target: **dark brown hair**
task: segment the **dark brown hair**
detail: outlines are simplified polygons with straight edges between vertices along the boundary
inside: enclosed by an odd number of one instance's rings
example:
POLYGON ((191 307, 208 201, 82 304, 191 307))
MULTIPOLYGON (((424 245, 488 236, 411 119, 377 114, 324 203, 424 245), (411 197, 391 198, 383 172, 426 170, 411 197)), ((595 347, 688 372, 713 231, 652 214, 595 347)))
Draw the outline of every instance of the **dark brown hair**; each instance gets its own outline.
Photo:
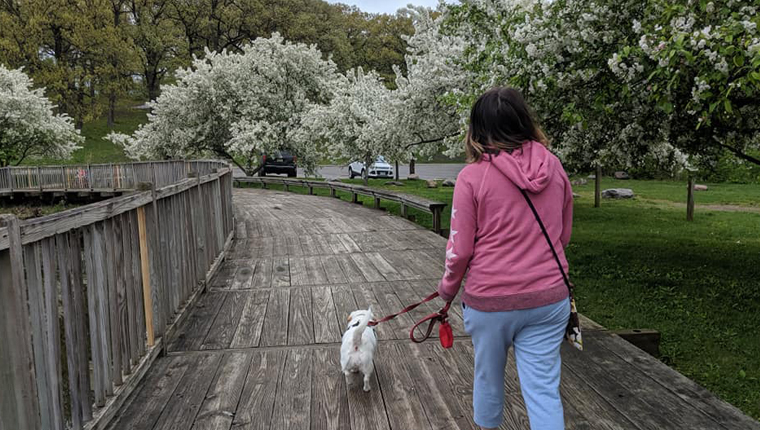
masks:
POLYGON ((469 128, 465 141, 465 150, 468 162, 476 162, 480 160, 484 153, 497 153, 501 151, 510 152, 528 141, 537 141, 545 145, 549 144, 544 134, 538 125, 533 113, 518 90, 511 88, 497 87, 487 91, 477 99, 471 110, 469 128))

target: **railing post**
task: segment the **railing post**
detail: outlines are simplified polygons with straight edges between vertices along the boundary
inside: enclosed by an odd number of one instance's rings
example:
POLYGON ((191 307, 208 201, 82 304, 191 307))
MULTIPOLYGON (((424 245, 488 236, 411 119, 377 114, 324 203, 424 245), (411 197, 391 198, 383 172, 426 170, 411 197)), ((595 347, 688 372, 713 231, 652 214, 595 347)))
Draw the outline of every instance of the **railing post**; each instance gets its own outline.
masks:
POLYGON ((43 190, 42 179, 41 174, 41 170, 40 166, 37 166, 37 174, 38 186, 41 193, 43 190))
POLYGON ((313 186, 309 185, 308 187, 308 191, 309 195, 313 195, 313 186))
POLYGON ((9 429, 36 429, 41 427, 33 355, 31 348, 31 333, 26 284, 24 276, 24 266, 19 219, 11 215, 0 215, 0 226, 6 226, 9 238, 9 249, 0 253, 0 346, 0 384, 3 388, 3 394, 0 398, 0 428, 9 429))
MULTIPOLYGON (((151 283, 152 280, 156 280, 155 267, 151 276, 152 267, 146 217, 145 206, 140 206, 137 210, 138 229, 141 265, 141 272, 143 291, 144 312, 147 340, 148 346, 152 347, 155 343, 154 316, 154 303, 153 298, 158 296, 154 291, 160 286, 155 283, 151 283)), ((151 191, 153 198, 154 212, 155 210, 155 189, 153 183, 141 183, 137 188, 141 191, 151 191)))
POLYGON ((358 194, 354 191, 352 191, 352 203, 357 203, 358 205, 359 201, 358 198, 358 194))
POLYGON ((334 197, 333 198, 337 197, 335 188, 331 186, 330 187, 330 197, 334 197))
POLYGON ((66 176, 65 171, 65 167, 63 166, 61 166, 62 183, 64 192, 65 191, 67 191, 68 187, 67 179, 66 176))
POLYGON ((401 216, 404 218, 408 218, 408 206, 404 203, 402 203, 401 206, 401 216))
POLYGON ((433 209, 432 207, 433 221, 433 231, 438 234, 440 235, 441 233, 441 209, 443 208, 438 207, 434 207, 433 209))
POLYGON ((381 207, 381 199, 378 197, 374 197, 374 209, 380 209, 381 207))

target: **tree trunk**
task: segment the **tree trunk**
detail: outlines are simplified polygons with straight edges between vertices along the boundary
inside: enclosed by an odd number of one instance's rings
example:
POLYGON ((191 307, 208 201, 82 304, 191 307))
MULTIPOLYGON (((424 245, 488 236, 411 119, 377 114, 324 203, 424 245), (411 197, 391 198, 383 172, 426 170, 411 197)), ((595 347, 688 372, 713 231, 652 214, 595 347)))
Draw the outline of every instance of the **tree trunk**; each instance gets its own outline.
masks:
POLYGON ((395 180, 399 181, 399 163, 397 160, 395 163, 395 180))
POLYGON ((108 117, 107 115, 107 125, 109 128, 113 128, 115 124, 115 111, 116 95, 115 91, 111 91, 109 94, 108 117))
POLYGON ((602 169, 601 165, 597 165, 596 169, 595 180, 595 202, 594 207, 598 208, 601 204, 601 185, 602 169))
POLYGON ((410 175, 415 174, 415 160, 413 157, 410 161, 409 166, 409 173, 410 175))
POLYGON ((694 177, 690 174, 688 180, 687 203, 687 221, 694 221, 694 211, 695 207, 694 194, 694 177))
POLYGON ((365 186, 368 186, 369 173, 371 165, 371 160, 370 156, 366 156, 365 159, 365 165, 363 177, 363 182, 365 186))
POLYGON ((149 101, 155 101, 159 94, 159 82, 158 73, 152 71, 145 74, 146 88, 147 88, 148 96, 149 101))

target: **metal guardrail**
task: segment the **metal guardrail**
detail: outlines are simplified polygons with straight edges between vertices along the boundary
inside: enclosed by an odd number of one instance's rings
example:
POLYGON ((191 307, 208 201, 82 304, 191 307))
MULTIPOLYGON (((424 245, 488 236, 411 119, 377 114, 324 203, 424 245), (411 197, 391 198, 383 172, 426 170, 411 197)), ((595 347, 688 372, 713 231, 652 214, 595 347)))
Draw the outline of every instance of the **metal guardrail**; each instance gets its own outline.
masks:
POLYGON ((352 194, 352 202, 357 203, 359 194, 374 198, 374 207, 379 209, 381 200, 393 201, 401 204, 401 217, 408 218, 408 207, 432 214, 433 222, 433 230, 438 234, 442 234, 441 215, 447 204, 425 198, 396 192, 340 182, 328 181, 320 181, 304 179, 290 179, 271 177, 239 177, 234 179, 234 183, 257 183, 266 188, 267 184, 283 185, 287 191, 292 186, 304 187, 309 189, 309 194, 313 194, 313 188, 322 188, 330 190, 330 196, 335 197, 338 190, 352 194))

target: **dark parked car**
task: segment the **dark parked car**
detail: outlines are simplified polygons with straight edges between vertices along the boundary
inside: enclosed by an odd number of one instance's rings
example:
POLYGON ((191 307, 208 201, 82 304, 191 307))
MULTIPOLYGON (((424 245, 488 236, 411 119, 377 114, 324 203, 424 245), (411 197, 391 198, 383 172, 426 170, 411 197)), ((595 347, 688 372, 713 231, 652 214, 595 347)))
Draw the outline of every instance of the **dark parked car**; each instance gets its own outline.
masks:
POLYGON ((275 154, 264 155, 262 161, 263 166, 259 171, 259 176, 265 176, 269 173, 282 174, 287 174, 288 177, 293 177, 297 176, 297 158, 289 152, 284 150, 273 153, 275 154))

